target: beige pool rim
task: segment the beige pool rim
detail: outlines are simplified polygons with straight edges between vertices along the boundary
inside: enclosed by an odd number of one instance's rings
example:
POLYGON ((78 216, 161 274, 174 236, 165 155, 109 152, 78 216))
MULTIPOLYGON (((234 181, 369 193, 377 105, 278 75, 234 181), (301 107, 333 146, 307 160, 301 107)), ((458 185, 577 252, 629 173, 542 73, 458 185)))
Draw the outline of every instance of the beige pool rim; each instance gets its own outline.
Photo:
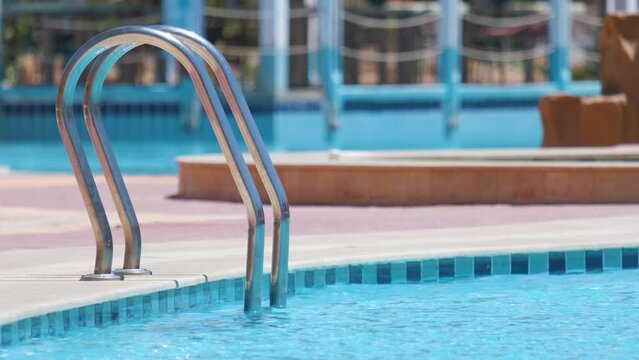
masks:
MULTIPOLYGON (((345 152, 338 151, 305 153, 274 153, 273 160, 292 204, 301 205, 369 205, 392 206, 452 204, 496 204, 627 203, 639 203, 639 145, 601 148, 577 148, 501 150, 345 152)), ((179 196, 185 198, 233 201, 240 201, 222 155, 208 155, 179 156, 179 196)), ((253 176, 257 175, 254 165, 247 156, 253 176)), ((260 189, 263 200, 268 201, 264 189, 260 189)))

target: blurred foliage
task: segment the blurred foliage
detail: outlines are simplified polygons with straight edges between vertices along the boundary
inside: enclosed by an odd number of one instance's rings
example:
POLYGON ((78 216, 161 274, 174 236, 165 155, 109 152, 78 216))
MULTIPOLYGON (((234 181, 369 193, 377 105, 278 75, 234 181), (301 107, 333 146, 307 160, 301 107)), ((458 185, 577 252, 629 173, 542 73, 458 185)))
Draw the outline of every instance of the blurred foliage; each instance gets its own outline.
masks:
MULTIPOLYGON (((257 33, 259 24, 256 20, 233 19, 224 19, 208 18, 208 27, 214 29, 215 34, 210 34, 215 37, 243 44, 257 44, 257 33)), ((258 10, 258 0, 206 0, 206 6, 213 8, 222 8, 246 10, 258 10)))
MULTIPOLYGON (((146 15, 150 10, 159 12, 162 0, 4 0, 5 9, 16 7, 27 9, 67 6, 68 11, 53 13, 40 10, 27 11, 19 14, 5 12, 3 38, 4 51, 2 55, 5 80, 10 83, 17 83, 20 70, 17 62, 26 56, 35 55, 45 66, 44 75, 45 81, 51 81, 51 62, 55 54, 66 58, 81 44, 99 31, 81 30, 45 29, 42 25, 46 19, 56 19, 71 24, 77 20, 95 22, 108 27, 117 26, 122 18, 146 15)), ((210 40, 220 45, 244 47, 258 47, 259 22, 255 19, 225 19, 206 16, 205 20, 206 35, 210 40)), ((488 16, 516 16, 527 13, 528 9, 539 4, 538 0, 463 0, 469 11, 488 16)), ((259 60, 253 55, 248 56, 229 56, 229 60, 241 76, 244 81, 256 82, 259 70, 259 60)), ((205 0, 206 7, 256 11, 259 7, 259 0, 205 0)), ((598 78, 598 66, 593 63, 580 63, 574 65, 573 74, 575 80, 598 78)), ((464 26, 468 31, 465 35, 466 45, 488 48, 493 46, 497 49, 501 48, 500 44, 493 44, 484 39, 470 26, 464 26)), ((377 9, 377 7, 390 4, 391 0, 344 0, 344 6, 355 11, 359 8, 377 9)), ((602 15, 603 0, 574 0, 574 4, 580 4, 585 7, 588 15, 598 17, 602 15)), ((574 43, 596 53, 598 45, 597 29, 592 29, 592 35, 589 33, 583 36, 587 43, 574 43)), ((531 36, 520 36, 514 41, 515 45, 526 48, 539 41, 547 41, 547 36, 538 34, 536 40, 531 36)), ((291 0, 290 4, 291 8, 299 8, 304 6, 305 0, 291 0)), ((291 27, 292 31, 303 28, 305 24, 299 23, 297 28, 291 27)), ((438 0, 414 0, 420 3, 430 2, 438 0)), ((412 41, 419 42, 419 34, 415 37, 412 41)), ((317 34, 309 34, 303 36, 317 36, 317 34)), ((355 36, 351 32, 345 36, 355 36)))
POLYGON ((17 84, 25 72, 38 72, 37 78, 46 83, 52 82, 57 69, 52 69, 59 60, 68 58, 78 46, 104 29, 119 25, 123 18, 136 17, 157 14, 159 18, 161 0, 5 0, 3 4, 3 49, 4 83, 17 84))
MULTIPOLYGON (((206 16, 206 37, 215 44, 223 47, 227 46, 258 47, 258 40, 259 22, 255 19, 243 19, 219 18, 206 16)), ((259 73, 259 59, 243 56, 230 56, 226 55, 227 59, 234 69, 241 82, 248 88, 254 88, 257 84, 259 73)), ((248 14, 252 14, 259 9, 259 0, 206 0, 205 6, 212 9, 222 8, 236 10, 247 10, 248 14)))
POLYGON ((572 72, 572 76, 574 81, 587 80, 599 79, 599 64, 592 62, 587 62, 582 65, 573 67, 572 72))

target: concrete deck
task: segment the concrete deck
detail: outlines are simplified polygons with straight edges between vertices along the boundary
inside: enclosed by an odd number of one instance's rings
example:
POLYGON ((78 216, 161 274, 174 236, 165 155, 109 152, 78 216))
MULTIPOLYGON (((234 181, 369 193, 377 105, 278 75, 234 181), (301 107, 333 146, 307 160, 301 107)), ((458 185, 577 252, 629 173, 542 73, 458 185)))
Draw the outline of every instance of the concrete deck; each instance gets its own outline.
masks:
MULTIPOLYGON (((0 324, 36 315, 119 298, 199 283, 203 281, 241 275, 245 268, 246 246, 246 216, 243 204, 175 199, 177 180, 174 176, 134 176, 126 179, 140 219, 144 243, 142 265, 154 271, 151 277, 130 277, 122 282, 91 283, 78 281, 79 277, 92 269, 94 257, 93 235, 72 175, 8 173, 0 177, 0 324)), ((436 257, 453 255, 563 249, 618 247, 639 244, 639 205, 549 205, 527 206, 484 205, 476 206, 386 207, 322 207, 292 206, 291 268, 406 258, 436 257)), ((111 221, 116 247, 114 267, 121 265, 123 238, 104 181, 98 180, 111 221)), ((270 264, 270 240, 267 234, 266 265, 270 264)))

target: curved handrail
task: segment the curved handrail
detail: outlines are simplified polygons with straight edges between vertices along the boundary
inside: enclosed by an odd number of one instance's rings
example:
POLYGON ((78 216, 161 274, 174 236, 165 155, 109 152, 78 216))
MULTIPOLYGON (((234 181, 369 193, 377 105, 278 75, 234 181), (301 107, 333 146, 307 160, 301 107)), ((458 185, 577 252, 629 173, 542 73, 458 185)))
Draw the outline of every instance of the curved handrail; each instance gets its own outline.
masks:
MULTIPOLYGON (((152 28, 168 32, 174 35, 196 53, 201 56, 214 72, 229 103, 232 111, 256 164, 260 177, 266 188, 274 213, 274 227, 270 301, 272 306, 284 307, 286 302, 289 244, 289 224, 290 220, 289 204, 285 191, 252 116, 240 87, 229 64, 220 52, 207 40, 192 32, 169 26, 152 26, 152 28)), ((92 109, 93 113, 89 112, 85 113, 88 128, 104 129, 99 112, 99 107, 95 105, 99 98, 103 83, 109 70, 118 59, 134 48, 134 46, 123 45, 112 51, 106 52, 95 61, 88 75, 84 101, 85 109, 92 109)), ((110 177, 109 182, 114 197, 120 196, 115 202, 120 214, 128 214, 129 220, 122 219, 122 224, 132 224, 136 222, 134 213, 123 208, 131 203, 121 176, 116 178, 110 177)), ((97 133, 96 149, 101 160, 107 162, 103 167, 118 167, 109 145, 105 131, 100 129, 97 133)), ((134 232, 125 229, 126 233, 134 232)))
MULTIPOLYGON (((83 105, 83 109, 88 131, 101 165, 123 228, 125 237, 125 247, 124 260, 122 269, 115 270, 114 273, 122 275, 151 274, 148 270, 140 269, 141 253, 141 235, 139 225, 135 211, 117 163, 103 125, 101 121, 93 121, 94 113, 96 118, 101 118, 99 106, 92 106, 90 101, 91 97, 89 89, 94 89, 95 78, 92 73, 87 77, 83 105)), ((138 45, 127 44, 111 48, 103 52, 94 60, 94 64, 103 62, 107 59, 113 59, 117 61, 118 57, 112 55, 120 54, 124 55, 128 49, 133 49, 138 45)), ((106 78, 109 68, 103 68, 104 72, 100 74, 100 78, 106 78)), ((92 65, 91 70, 96 68, 92 65)))
MULTIPOLYGON (((205 111, 208 116, 224 154, 241 197, 247 208, 249 227, 247 269, 245 284, 245 294, 244 307, 246 312, 260 311, 264 247, 264 216, 262 202, 229 124, 224 114, 224 110, 202 63, 192 51, 173 36, 162 31, 140 26, 124 26, 104 32, 92 38, 75 53, 65 67, 56 98, 56 110, 57 120, 64 143, 72 163, 78 184, 83 195, 92 222, 102 226, 94 226, 97 242, 107 238, 103 236, 109 228, 104 211, 91 211, 98 206, 103 208, 73 119, 73 98, 79 77, 91 61, 110 48, 126 44, 147 44, 163 49, 175 57, 185 68, 192 79, 205 111)), ((110 266, 110 259, 103 257, 96 260, 96 269, 98 264, 110 266)), ((105 172, 117 169, 105 168, 105 172)), ((106 241, 98 247, 107 245, 106 241)))

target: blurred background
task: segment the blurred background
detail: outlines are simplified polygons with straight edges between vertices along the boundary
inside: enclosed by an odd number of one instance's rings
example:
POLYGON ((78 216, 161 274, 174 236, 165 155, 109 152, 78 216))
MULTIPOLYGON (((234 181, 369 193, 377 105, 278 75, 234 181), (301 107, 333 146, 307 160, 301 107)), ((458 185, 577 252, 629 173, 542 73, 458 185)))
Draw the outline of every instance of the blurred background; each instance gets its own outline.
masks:
MULTIPOLYGON (((262 0, 0 0, 0 84, 0 166, 32 170, 68 170, 67 160, 56 160, 62 150, 56 125, 53 104, 57 83, 67 60, 86 40, 107 29, 124 25, 169 24, 204 34, 227 57, 243 87, 263 136, 273 151, 306 151, 336 149, 527 148, 540 146, 543 132, 537 106, 539 98, 556 90, 581 95, 598 94, 598 39, 603 17, 609 11, 636 11, 636 0, 449 0, 262 0)), ((144 162, 134 155, 122 165, 126 172, 174 172, 173 157, 180 154, 218 151, 210 127, 198 104, 190 81, 173 59, 156 48, 144 46, 126 55, 110 72, 101 102, 108 130, 120 154, 147 152, 144 162)))

